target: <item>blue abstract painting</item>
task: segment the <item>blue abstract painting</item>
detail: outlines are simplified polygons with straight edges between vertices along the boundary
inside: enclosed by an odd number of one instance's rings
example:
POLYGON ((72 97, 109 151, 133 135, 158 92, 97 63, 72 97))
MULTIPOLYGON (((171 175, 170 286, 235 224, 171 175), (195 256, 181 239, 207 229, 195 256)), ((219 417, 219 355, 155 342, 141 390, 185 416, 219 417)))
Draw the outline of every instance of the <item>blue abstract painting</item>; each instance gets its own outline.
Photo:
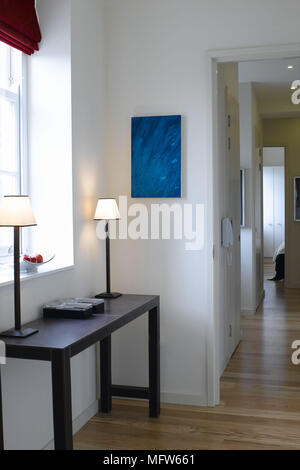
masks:
POLYGON ((181 116, 177 115, 171 116, 136 117, 132 118, 132 198, 176 198, 181 197, 181 116))

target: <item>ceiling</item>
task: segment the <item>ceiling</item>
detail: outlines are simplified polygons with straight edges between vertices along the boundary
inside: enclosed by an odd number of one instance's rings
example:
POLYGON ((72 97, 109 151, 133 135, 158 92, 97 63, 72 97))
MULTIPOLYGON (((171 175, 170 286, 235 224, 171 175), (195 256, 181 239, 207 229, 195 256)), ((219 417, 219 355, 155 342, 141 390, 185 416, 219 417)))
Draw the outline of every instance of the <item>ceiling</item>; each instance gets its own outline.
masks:
POLYGON ((300 58, 268 60, 242 62, 239 65, 239 82, 252 82, 257 96, 260 113, 263 118, 296 117, 300 117, 300 106, 296 106, 292 103, 291 98, 292 93, 291 86, 294 80, 300 80, 300 58), (287 67, 292 66, 294 67, 291 69, 287 67))
POLYGON ((295 80, 300 80, 300 58, 296 58, 294 59, 282 59, 266 60, 243 62, 239 63, 239 82, 245 82, 270 83, 283 83, 290 84, 295 80), (294 69, 289 69, 287 68, 292 65, 294 69))

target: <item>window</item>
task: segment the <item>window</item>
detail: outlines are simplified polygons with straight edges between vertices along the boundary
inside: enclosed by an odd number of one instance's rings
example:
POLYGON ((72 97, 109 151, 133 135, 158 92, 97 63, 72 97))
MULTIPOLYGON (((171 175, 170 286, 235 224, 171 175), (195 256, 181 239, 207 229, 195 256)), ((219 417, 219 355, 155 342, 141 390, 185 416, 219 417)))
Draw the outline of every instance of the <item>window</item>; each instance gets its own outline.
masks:
MULTIPOLYGON (((23 118, 25 101, 24 96, 25 87, 23 77, 25 59, 21 52, 0 42, 0 199, 5 195, 20 194, 26 190, 25 178, 26 172, 26 140, 25 123, 23 118)), ((0 231, 0 257, 6 256, 12 251, 13 239, 13 234, 11 229, 6 229, 2 228, 0 231)))

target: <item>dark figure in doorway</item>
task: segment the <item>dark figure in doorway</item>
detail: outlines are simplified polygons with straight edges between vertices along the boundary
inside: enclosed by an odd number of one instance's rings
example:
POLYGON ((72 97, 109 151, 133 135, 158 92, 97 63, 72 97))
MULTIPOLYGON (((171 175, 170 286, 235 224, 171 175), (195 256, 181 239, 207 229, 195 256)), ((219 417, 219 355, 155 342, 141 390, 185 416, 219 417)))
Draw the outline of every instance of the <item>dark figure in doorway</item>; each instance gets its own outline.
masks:
POLYGON ((285 254, 279 254, 276 258, 276 267, 275 265, 276 274, 274 278, 270 279, 270 281, 279 281, 284 280, 285 276, 285 254))

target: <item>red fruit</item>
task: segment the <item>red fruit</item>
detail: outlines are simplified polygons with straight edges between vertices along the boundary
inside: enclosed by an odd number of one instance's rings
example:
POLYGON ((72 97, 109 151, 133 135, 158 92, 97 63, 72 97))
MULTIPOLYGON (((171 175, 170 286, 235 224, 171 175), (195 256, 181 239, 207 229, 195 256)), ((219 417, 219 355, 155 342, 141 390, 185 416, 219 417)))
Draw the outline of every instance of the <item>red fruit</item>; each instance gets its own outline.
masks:
POLYGON ((40 254, 39 253, 36 257, 36 262, 40 264, 41 263, 43 263, 43 256, 40 254))
POLYGON ((37 258, 35 257, 31 257, 30 260, 31 263, 37 263, 37 258))
POLYGON ((24 257, 24 260, 29 261, 30 261, 30 259, 29 255, 24 255, 23 259, 24 257))

